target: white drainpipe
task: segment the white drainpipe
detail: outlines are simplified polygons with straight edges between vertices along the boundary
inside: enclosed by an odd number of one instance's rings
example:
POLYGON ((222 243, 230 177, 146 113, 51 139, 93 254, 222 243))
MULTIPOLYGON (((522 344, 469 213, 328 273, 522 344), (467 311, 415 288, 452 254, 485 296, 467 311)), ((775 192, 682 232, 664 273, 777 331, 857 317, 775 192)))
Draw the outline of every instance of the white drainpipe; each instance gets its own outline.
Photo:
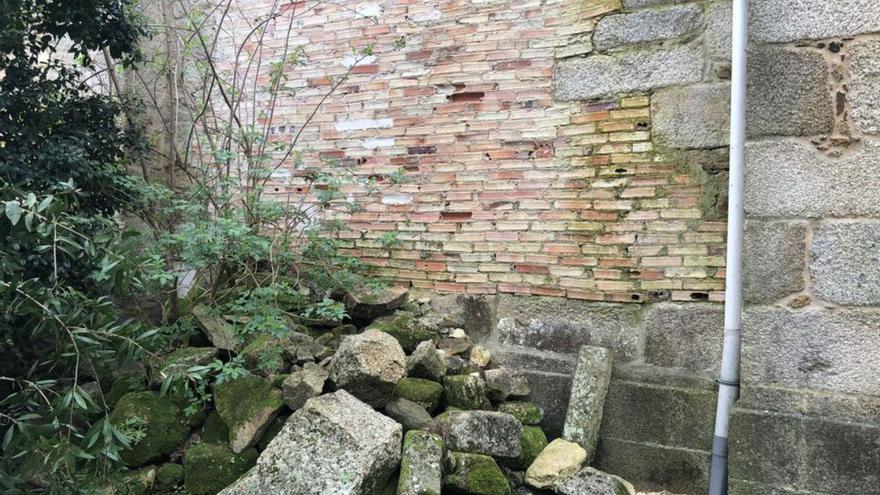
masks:
POLYGON ((729 418, 734 403, 739 395, 742 306, 742 260, 744 221, 743 200, 744 172, 744 154, 746 131, 746 70, 748 35, 748 0, 733 0, 732 38, 732 54, 730 140, 729 195, 726 270, 724 342, 721 369, 718 381, 719 386, 712 454, 709 495, 723 495, 727 494, 728 467, 727 463, 729 418))

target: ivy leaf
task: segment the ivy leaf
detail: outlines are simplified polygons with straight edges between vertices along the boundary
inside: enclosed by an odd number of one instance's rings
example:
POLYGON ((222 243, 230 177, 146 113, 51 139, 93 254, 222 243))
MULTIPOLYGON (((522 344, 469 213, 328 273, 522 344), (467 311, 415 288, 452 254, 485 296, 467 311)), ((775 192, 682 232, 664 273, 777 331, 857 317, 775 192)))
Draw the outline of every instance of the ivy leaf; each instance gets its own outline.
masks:
POLYGON ((12 225, 16 225, 20 219, 22 213, 22 209, 17 201, 7 201, 5 204, 5 213, 12 225))

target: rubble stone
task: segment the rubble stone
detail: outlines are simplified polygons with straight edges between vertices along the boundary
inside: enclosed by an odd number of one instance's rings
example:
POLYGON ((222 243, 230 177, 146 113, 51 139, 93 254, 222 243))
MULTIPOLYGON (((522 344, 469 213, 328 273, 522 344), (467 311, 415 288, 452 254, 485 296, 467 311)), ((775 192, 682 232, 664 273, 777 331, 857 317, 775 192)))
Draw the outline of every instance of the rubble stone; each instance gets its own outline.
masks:
POLYGON ((397 384, 395 390, 395 396, 409 400, 418 404, 430 413, 434 412, 440 404, 443 396, 444 389, 443 385, 429 380, 418 378, 403 378, 397 384))
POLYGON ((520 453, 520 444, 522 432, 522 425, 512 416, 505 413, 486 411, 458 411, 449 415, 445 424, 446 441, 450 449, 456 451, 489 455, 495 457, 516 458, 520 453))
POLYGON ((406 355, 395 338, 388 334, 377 330, 368 330, 361 334, 348 336, 342 341, 330 367, 330 378, 337 387, 346 390, 360 399, 375 407, 382 407, 392 398, 396 384, 404 376, 405 370, 406 355))
POLYGON ((485 392, 485 385, 483 379, 477 374, 470 374, 466 375, 458 375, 448 376, 444 378, 443 385, 445 393, 445 398, 447 406, 453 407, 466 410, 489 409, 491 406, 485 392))
POLYGON ((399 424, 379 413, 347 392, 342 390, 311 399, 291 416, 281 431, 260 456, 255 467, 235 483, 220 493, 224 495, 260 495, 268 493, 295 493, 301 495, 358 495, 366 493, 377 493, 384 487, 400 461, 402 430, 399 424))
POLYGON ((445 464, 445 470, 446 474, 443 479, 443 487, 454 492, 461 492, 473 495, 511 495, 511 488, 503 473, 492 457, 483 455, 454 452, 449 452, 445 464))
POLYGON ((587 461, 591 460, 595 452, 601 423, 604 404, 611 377, 612 365, 612 357, 610 352, 604 348, 591 346, 583 346, 579 352, 577 365, 573 378, 568 410, 563 431, 563 438, 570 441, 575 442, 585 449, 587 461))
POLYGON ((282 383, 282 394, 284 402, 294 411, 303 406, 308 399, 320 395, 323 389, 325 383, 330 373, 322 367, 313 363, 306 363, 302 370, 291 373, 282 383))
POLYGON ((217 412, 229 430, 229 443, 234 453, 240 453, 256 444, 262 435, 269 426, 284 404, 279 390, 274 388, 269 381, 254 375, 246 375, 234 380, 225 382, 214 386, 214 395, 217 412))
POLYGON ((440 381, 447 373, 446 364, 443 359, 437 351, 436 347, 431 339, 418 344, 412 354, 407 359, 406 368, 406 372, 409 377, 423 378, 434 381, 440 381))
POLYGON ((444 450, 444 443, 441 437, 424 431, 413 430, 408 432, 404 438, 399 482, 397 486, 397 495, 440 495, 441 491, 444 450))
POLYGON ((543 450, 527 470, 525 480, 528 485, 540 489, 553 489, 566 479, 579 471, 587 459, 587 453, 580 445, 561 439, 556 439, 543 450))

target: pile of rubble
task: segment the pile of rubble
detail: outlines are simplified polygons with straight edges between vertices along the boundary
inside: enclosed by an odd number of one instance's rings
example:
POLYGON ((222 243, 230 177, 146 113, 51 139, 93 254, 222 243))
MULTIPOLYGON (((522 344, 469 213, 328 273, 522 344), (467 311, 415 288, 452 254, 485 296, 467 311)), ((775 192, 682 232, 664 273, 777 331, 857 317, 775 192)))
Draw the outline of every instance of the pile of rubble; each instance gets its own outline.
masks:
MULTIPOLYGON (((144 425, 143 439, 121 455, 127 465, 141 468, 126 475, 127 486, 138 486, 137 493, 173 493, 183 487, 189 495, 286 493, 293 494, 368 494, 437 495, 444 493, 499 495, 556 493, 563 495, 627 495, 635 493, 631 484, 587 466, 594 454, 611 367, 611 354, 602 348, 585 347, 581 350, 563 437, 550 440, 540 426, 544 413, 538 405, 528 401, 529 383, 524 375, 499 365, 486 347, 473 343, 461 326, 461 315, 445 315, 432 311, 429 299, 405 303, 405 290, 366 302, 350 297, 348 303, 352 314, 374 318, 360 333, 351 325, 324 331, 320 334, 298 327, 282 338, 266 337, 242 347, 224 337, 223 321, 202 321, 202 325, 214 344, 243 356, 246 363, 259 359, 261 349, 280 348, 282 359, 253 373, 213 386, 213 410, 190 416, 183 414, 180 402, 151 390, 132 391, 120 396, 111 417, 114 424, 125 424, 135 418, 144 425)), ((154 374, 153 386, 174 368, 203 364, 217 357, 216 346, 176 350, 154 374)))

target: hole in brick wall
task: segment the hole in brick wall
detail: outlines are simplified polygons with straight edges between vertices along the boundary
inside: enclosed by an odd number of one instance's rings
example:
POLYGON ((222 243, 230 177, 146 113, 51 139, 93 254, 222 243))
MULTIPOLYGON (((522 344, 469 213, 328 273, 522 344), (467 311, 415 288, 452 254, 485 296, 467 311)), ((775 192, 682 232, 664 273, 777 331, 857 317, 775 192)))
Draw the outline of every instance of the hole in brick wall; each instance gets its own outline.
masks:
POLYGON ((696 292, 692 292, 689 297, 693 300, 708 300, 709 296, 708 293, 696 292))
POLYGON ((456 102, 473 102, 480 101, 485 96, 485 92, 462 92, 460 93, 455 93, 447 97, 449 101, 456 102))
POLYGON ((303 188, 299 187, 296 188, 297 192, 303 192, 303 188))
POLYGON ((625 168, 617 168, 616 170, 615 168, 615 173, 626 173, 629 171, 625 168))
POLYGON ((485 153, 484 156, 485 159, 487 160, 491 160, 491 157, 489 153, 485 153))
POLYGON ((645 129, 649 127, 649 124, 646 122, 637 122, 636 124, 636 128, 641 129, 645 129))
POLYGON ((274 192, 279 192, 279 188, 275 187, 274 190, 274 192))
POLYGON ((628 273, 633 276, 637 276, 641 275, 641 272, 638 270, 632 270, 628 273))
POLYGON ((631 297, 632 300, 635 301, 639 301, 641 298, 641 296, 637 294, 632 294, 631 297))
POLYGON ((648 296, 651 300, 656 301, 662 300, 669 299, 670 295, 669 291, 663 290, 653 291, 649 292, 648 296))
POLYGON ((441 212, 441 219, 446 220, 466 220, 472 218, 472 212, 441 212))

